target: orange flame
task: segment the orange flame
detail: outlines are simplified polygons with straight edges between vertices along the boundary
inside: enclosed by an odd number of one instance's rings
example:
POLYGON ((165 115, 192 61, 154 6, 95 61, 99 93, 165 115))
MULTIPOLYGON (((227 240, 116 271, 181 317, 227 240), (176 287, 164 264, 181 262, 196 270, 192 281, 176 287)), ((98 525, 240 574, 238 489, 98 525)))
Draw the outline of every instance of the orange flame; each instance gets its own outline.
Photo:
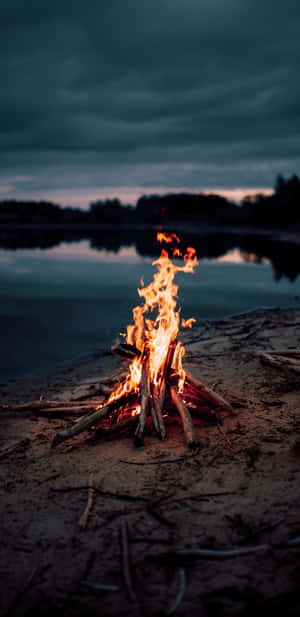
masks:
MULTIPOLYGON (((134 345, 141 353, 147 345, 149 355, 149 366, 150 378, 153 384, 159 385, 166 357, 170 343, 175 340, 179 332, 180 318, 180 308, 177 308, 177 299, 178 287, 174 282, 174 277, 178 272, 193 273, 195 267, 198 263, 195 249, 188 247, 183 257, 184 265, 177 265, 172 262, 167 251, 162 249, 160 257, 151 264, 157 268, 151 283, 138 289, 138 293, 143 302, 133 309, 134 324, 127 325, 126 343, 134 345)), ((129 373, 125 381, 111 396, 109 401, 114 400, 126 392, 139 391, 141 380, 142 359, 140 355, 133 360, 129 367, 129 373)), ((182 343, 178 343, 173 357, 172 368, 176 370, 179 376, 179 389, 183 388, 185 376, 181 361, 185 351, 182 343)), ((158 232, 157 237, 158 241, 170 244, 174 242, 179 243, 180 241, 177 235, 158 232)), ((193 318, 182 320, 182 327, 191 327, 196 320, 193 318)), ((177 256, 182 255, 176 246, 174 251, 177 256)))
POLYGON ((178 243, 180 243, 180 240, 178 236, 174 233, 157 232, 157 239, 159 243, 165 242, 169 244, 173 243, 174 241, 178 243))
POLYGON ((181 324, 182 328, 192 328, 194 322, 195 324, 196 320, 195 318, 190 318, 186 320, 183 318, 182 317, 181 324))

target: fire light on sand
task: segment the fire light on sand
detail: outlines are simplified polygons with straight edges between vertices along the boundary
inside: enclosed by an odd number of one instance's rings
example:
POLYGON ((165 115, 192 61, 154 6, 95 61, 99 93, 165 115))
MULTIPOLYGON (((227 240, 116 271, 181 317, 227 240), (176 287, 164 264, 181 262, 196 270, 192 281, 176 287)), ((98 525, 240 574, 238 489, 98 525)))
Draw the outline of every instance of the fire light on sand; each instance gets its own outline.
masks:
POLYGON ((157 268, 152 281, 145 287, 142 280, 138 293, 142 302, 133 309, 133 324, 127 326, 124 343, 114 348, 114 352, 120 354, 129 364, 127 376, 119 384, 106 401, 98 406, 75 424, 57 434, 53 442, 53 446, 94 425, 99 433, 122 433, 135 426, 134 443, 138 446, 143 444, 145 430, 154 430, 161 439, 166 439, 165 423, 175 414, 180 416, 188 446, 197 446, 198 439, 191 413, 197 423, 220 423, 223 414, 231 411, 230 405, 220 396, 202 383, 197 381, 184 370, 182 363, 185 349, 178 337, 181 328, 191 328, 195 322, 196 318, 181 319, 178 303, 178 286, 174 281, 176 274, 180 272, 192 274, 198 263, 195 249, 189 246, 181 252, 179 237, 173 233, 157 232, 157 241, 164 245, 159 258, 154 261, 152 265, 157 268))

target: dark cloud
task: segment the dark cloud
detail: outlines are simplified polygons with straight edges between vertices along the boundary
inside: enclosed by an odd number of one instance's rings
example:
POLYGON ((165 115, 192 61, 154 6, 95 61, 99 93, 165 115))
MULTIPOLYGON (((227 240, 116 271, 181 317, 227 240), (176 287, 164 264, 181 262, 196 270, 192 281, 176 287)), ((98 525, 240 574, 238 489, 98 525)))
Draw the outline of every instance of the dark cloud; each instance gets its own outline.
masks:
POLYGON ((45 4, 37 0, 4 0, 0 10, 0 66, 2 87, 0 97, 0 180, 10 193, 64 188, 113 186, 205 188, 243 186, 269 186, 277 173, 299 173, 299 108, 300 88, 298 80, 300 8, 296 0, 198 0, 109 0, 97 1, 61 0, 45 4))

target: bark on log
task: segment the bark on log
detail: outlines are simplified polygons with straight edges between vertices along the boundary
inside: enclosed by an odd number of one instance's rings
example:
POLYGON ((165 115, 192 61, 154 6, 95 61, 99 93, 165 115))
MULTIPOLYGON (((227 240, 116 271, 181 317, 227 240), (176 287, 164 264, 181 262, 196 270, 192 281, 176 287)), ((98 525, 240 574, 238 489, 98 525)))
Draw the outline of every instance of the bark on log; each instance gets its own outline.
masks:
POLYGON ((189 410, 187 409, 178 393, 176 392, 175 388, 171 387, 170 392, 172 401, 176 408, 181 418, 185 435, 186 440, 189 447, 196 447, 199 443, 189 410))

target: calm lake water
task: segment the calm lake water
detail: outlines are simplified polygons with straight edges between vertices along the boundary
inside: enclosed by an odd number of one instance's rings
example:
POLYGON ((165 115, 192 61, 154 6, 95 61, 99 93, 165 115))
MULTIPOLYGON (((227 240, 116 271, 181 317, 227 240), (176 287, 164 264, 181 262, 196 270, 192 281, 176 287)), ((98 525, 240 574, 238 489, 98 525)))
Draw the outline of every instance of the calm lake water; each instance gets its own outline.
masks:
MULTIPOLYGON (((77 362, 86 355, 109 348, 128 323, 132 323, 132 308, 139 303, 138 289, 142 276, 146 285, 151 280, 155 269, 152 265, 153 257, 140 254, 135 245, 117 248, 113 251, 96 247, 87 239, 75 242, 62 242, 52 248, 16 249, 0 248, 0 335, 1 343, 0 382, 41 373, 52 373, 59 367, 77 362)), ((242 250, 237 246, 233 246, 217 257, 201 258, 195 274, 181 274, 176 277, 179 288, 179 300, 184 318, 194 317, 198 320, 219 318, 260 307, 299 307, 300 276, 283 276, 277 281, 274 272, 274 267, 269 258, 260 256, 260 263, 256 262, 256 255, 242 250)))

